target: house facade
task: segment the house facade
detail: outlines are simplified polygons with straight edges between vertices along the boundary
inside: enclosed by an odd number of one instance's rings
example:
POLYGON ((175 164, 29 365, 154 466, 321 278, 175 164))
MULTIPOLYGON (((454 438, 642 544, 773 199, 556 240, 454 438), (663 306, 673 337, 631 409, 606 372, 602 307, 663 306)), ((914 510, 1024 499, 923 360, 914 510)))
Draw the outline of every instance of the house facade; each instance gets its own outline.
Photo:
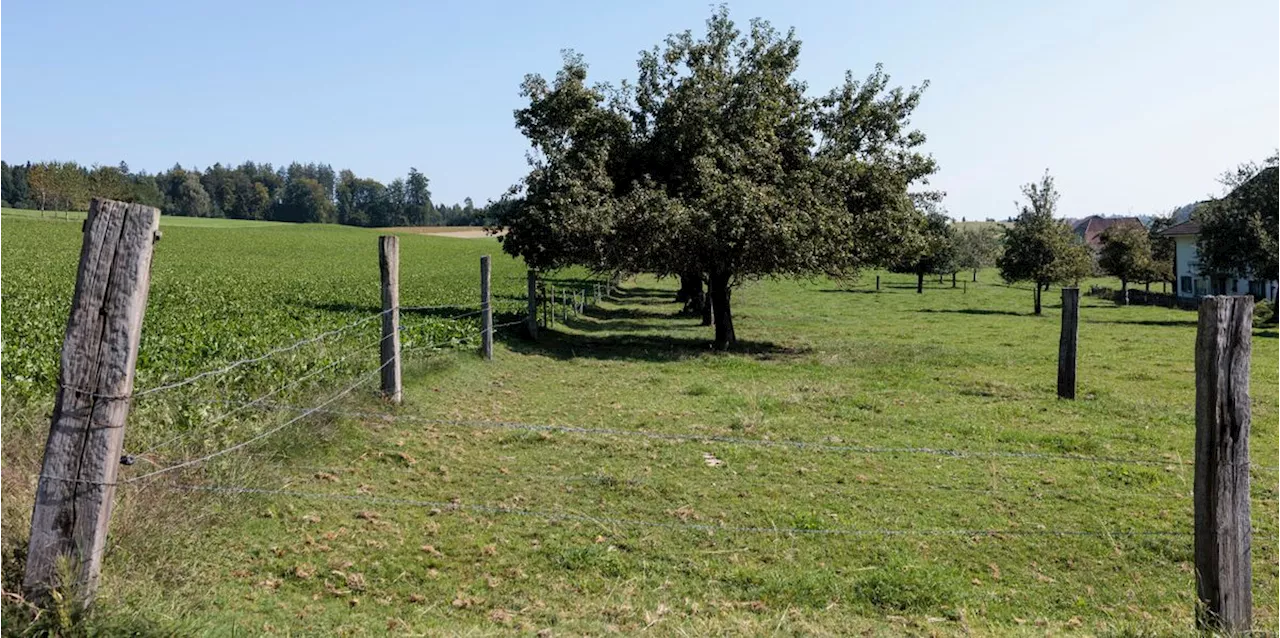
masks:
POLYGON ((1175 289, 1178 297, 1193 299, 1208 295, 1236 295, 1251 294, 1255 297, 1275 301, 1280 287, 1274 279, 1269 281, 1243 279, 1225 276, 1210 276, 1201 273, 1197 242, 1200 231, 1200 223, 1193 218, 1165 229, 1159 234, 1172 238, 1175 243, 1174 261, 1175 289))

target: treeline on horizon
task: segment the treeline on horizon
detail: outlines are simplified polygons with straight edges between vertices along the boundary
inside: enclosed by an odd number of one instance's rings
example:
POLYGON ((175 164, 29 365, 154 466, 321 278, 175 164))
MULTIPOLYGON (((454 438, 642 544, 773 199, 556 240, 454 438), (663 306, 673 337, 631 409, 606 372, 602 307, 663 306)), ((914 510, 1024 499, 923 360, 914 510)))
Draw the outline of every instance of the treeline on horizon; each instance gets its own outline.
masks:
POLYGON ((428 177, 411 167, 407 176, 384 184, 374 179, 358 177, 350 170, 335 171, 330 164, 296 162, 280 167, 247 161, 234 168, 217 163, 203 170, 175 165, 169 170, 154 174, 131 171, 125 161, 116 166, 84 166, 74 162, 0 163, 3 206, 14 208, 56 211, 86 211, 92 196, 156 206, 166 215, 293 222, 330 223, 370 227, 448 225, 453 226, 488 226, 497 215, 500 202, 478 207, 468 198, 460 205, 432 204, 428 177))

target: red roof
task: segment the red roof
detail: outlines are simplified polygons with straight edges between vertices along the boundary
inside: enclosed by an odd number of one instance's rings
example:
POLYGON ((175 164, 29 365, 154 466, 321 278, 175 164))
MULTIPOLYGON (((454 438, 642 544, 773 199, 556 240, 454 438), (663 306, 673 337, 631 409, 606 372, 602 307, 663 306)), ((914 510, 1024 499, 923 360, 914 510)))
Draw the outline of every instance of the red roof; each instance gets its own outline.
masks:
POLYGON ((1082 238, 1086 244, 1096 249, 1101 249, 1101 235, 1107 228, 1128 226, 1145 231, 1145 227, 1137 217, 1106 218, 1095 216, 1091 216, 1076 223, 1073 229, 1076 235, 1082 238))

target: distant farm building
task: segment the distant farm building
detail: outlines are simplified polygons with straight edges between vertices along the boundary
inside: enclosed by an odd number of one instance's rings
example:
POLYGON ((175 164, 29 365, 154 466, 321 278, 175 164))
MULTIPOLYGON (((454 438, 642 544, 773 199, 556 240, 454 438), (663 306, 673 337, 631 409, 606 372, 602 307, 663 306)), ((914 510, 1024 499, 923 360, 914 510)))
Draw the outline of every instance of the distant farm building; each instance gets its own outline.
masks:
POLYGON ((1101 250, 1102 244, 1101 235, 1108 229, 1114 227, 1131 227, 1145 232, 1146 227, 1138 217, 1115 217, 1109 218, 1098 216, 1090 216, 1074 222, 1072 228, 1074 233, 1088 246, 1096 253, 1101 250))

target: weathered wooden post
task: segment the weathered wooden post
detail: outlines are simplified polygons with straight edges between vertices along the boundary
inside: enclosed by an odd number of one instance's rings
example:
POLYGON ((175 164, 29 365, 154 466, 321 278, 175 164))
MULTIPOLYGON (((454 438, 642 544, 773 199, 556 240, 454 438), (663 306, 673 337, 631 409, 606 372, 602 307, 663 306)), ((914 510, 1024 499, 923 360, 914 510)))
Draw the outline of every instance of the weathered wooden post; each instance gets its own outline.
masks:
POLYGON ((385 399, 395 404, 402 403, 402 367, 400 355, 399 313, 398 294, 398 236, 379 236, 379 261, 381 277, 382 317, 382 326, 380 346, 381 380, 381 391, 385 399))
POLYGON ((1079 306, 1079 288, 1062 288, 1062 308, 1057 385, 1057 394, 1059 398, 1074 399, 1076 395, 1076 374, 1079 306))
POLYGON ((547 325, 549 327, 555 324, 555 290, 554 285, 549 285, 549 291, 547 305, 549 312, 549 317, 547 325))
POLYGON ((134 380, 141 328, 147 302, 154 242, 158 239, 158 208, 94 198, 91 202, 84 229, 77 280, 62 349, 59 380, 32 516, 23 587, 32 601, 47 601, 52 590, 62 588, 82 609, 92 601, 99 579, 134 380), (59 564, 69 560, 74 583, 60 582, 59 564))
POLYGON ((881 288, 881 279, 880 275, 876 275, 876 291, 879 292, 881 288))
POLYGON ((481 291, 481 320, 482 342, 482 354, 485 360, 493 360, 493 326, 490 283, 490 255, 482 255, 480 261, 481 291))
POLYGON ((1196 426, 1194 488, 1194 551, 1198 600, 1197 625, 1202 629, 1236 633, 1251 629, 1251 546, 1249 437, 1251 421, 1249 390, 1253 303, 1251 296, 1212 296, 1204 298, 1200 305, 1195 357, 1196 383, 1196 426))
POLYGON ((536 271, 530 269, 527 274, 527 313, 528 333, 531 339, 538 339, 537 309, 537 276, 536 271))

